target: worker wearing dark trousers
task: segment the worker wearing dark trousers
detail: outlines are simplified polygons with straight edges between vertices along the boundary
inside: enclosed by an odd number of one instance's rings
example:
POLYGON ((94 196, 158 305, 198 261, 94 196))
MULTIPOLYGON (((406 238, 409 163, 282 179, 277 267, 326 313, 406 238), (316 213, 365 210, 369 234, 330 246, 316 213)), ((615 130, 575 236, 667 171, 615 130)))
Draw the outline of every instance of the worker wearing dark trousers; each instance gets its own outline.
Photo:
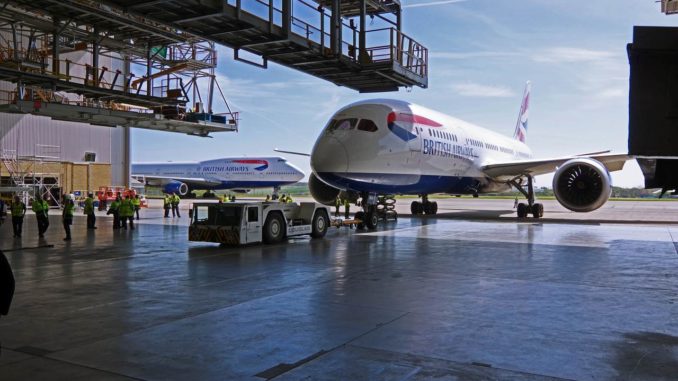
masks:
POLYGON ((125 199, 121 201, 120 208, 120 216, 123 229, 127 230, 127 223, 129 220, 130 229, 133 230, 134 228, 133 209, 133 205, 128 194, 125 199))
POLYGON ((169 218, 169 215, 171 207, 171 198, 170 196, 166 194, 163 200, 164 216, 164 218, 169 218))
POLYGON ((32 209, 35 213, 38 226, 39 237, 44 237, 44 233, 45 233, 49 226, 49 220, 48 215, 49 205, 47 201, 43 200, 40 194, 37 194, 35 199, 32 204, 32 209))
POLYGON ((174 218, 175 214, 177 218, 180 218, 179 205, 180 201, 180 197, 174 193, 173 194, 171 199, 172 213, 174 218))
POLYGON ((15 196, 11 205, 12 222, 14 238, 21 238, 23 221, 26 211, 26 205, 20 200, 19 195, 15 196))
POLYGON ((75 209, 75 204, 73 199, 69 198, 65 200, 64 207, 62 213, 62 221, 66 236, 63 241, 71 241, 71 226, 73 222, 73 218, 75 209))
POLYGON ((347 199, 344 200, 345 214, 345 219, 349 219, 350 211, 350 201, 347 199))
POLYGON ((135 195, 135 197, 131 200, 134 208, 134 211, 136 215, 136 220, 138 220, 140 219, 139 215, 140 205, 141 207, 139 195, 135 195))
POLYGON ((120 227, 120 217, 119 213, 120 203, 120 196, 117 196, 115 200, 111 203, 109 210, 107 212, 108 215, 113 215, 113 229, 119 229, 120 227))
POLYGON ((85 200, 84 205, 84 213, 87 217, 87 229, 96 229, 96 218, 93 203, 93 194, 92 196, 91 192, 85 200))

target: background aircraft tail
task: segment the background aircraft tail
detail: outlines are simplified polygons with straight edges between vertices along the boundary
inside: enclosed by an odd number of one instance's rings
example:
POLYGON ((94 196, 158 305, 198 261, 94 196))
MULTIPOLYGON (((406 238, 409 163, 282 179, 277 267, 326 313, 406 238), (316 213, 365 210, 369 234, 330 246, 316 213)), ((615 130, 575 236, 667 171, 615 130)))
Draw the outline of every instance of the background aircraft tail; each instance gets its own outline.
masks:
POLYGON ((514 134, 514 139, 518 140, 524 143, 525 141, 527 131, 528 121, 529 102, 531 86, 531 82, 527 80, 526 84, 519 114, 514 134))

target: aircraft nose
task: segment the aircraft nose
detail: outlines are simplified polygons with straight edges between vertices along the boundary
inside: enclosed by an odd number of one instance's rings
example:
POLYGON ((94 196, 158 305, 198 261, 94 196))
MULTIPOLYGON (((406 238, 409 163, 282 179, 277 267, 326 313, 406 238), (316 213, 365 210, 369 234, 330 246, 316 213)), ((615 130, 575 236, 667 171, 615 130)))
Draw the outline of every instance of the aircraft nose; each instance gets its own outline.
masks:
POLYGON ((318 140, 311 154, 311 166, 315 173, 345 173, 348 169, 348 157, 346 148, 339 140, 332 136, 324 136, 318 140))

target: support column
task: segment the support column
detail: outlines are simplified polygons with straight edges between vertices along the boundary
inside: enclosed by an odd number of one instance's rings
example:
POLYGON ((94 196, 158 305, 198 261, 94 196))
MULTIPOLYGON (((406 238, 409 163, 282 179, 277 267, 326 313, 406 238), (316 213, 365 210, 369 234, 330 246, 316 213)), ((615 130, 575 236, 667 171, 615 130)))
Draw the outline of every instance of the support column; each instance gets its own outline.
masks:
POLYGON ((123 127, 123 153, 122 160, 124 180, 124 184, 125 188, 131 188, 131 128, 127 126, 123 127))
POLYGON ((342 23, 340 7, 340 0, 332 0, 331 17, 331 22, 330 43, 332 54, 336 56, 341 56, 342 52, 342 23))
POLYGON ((399 33, 402 31, 402 9, 398 9, 396 16, 397 16, 397 20, 396 24, 397 30, 399 33))
POLYGON ((152 83, 153 81, 151 77, 152 73, 152 55, 151 48, 150 44, 147 44, 147 68, 146 72, 147 84, 147 92, 148 92, 147 96, 152 96, 152 83))
POLYGON ((282 27, 285 38, 289 38, 291 32, 292 16, 292 0, 282 0, 282 27))
POLYGON ((359 37, 359 63, 365 63, 369 62, 369 57, 367 56, 366 43, 366 0, 360 0, 360 14, 359 37))
POLYGON ((13 23, 12 22, 11 27, 13 41, 13 45, 14 53, 13 51, 14 60, 19 63, 19 47, 18 42, 19 44, 19 38, 17 33, 15 24, 13 23))
POLYGON ((54 29, 52 45, 52 74, 57 76, 60 74, 59 59, 59 38, 60 24, 59 19, 55 18, 53 20, 53 25, 54 29))
POLYGON ((99 77, 99 37, 98 28, 94 27, 94 34, 93 32, 94 38, 92 44, 93 49, 92 60, 92 80, 95 87, 98 87, 99 77))

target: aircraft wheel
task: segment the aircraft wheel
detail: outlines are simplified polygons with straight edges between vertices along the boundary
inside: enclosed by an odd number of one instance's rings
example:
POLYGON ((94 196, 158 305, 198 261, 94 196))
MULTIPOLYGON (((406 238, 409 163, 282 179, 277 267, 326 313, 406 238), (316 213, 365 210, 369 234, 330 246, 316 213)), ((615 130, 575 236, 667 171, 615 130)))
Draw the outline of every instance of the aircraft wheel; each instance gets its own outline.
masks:
POLYGON ((329 219, 326 212, 322 211, 317 211, 314 216, 312 223, 312 231, 311 236, 314 238, 320 238, 324 237, 328 229, 328 225, 329 219))
POLYGON ((366 215, 366 219, 365 224, 367 228, 373 230, 377 228, 379 220, 379 218, 376 212, 377 211, 368 211, 366 215))
POLYGON ((518 218, 523 218, 527 217, 529 209, 529 207, 527 204, 523 203, 519 203, 517 206, 517 212, 518 218))
POLYGON ((438 210, 438 206, 437 202, 431 202, 430 205, 431 214, 436 215, 438 210))
POLYGON ((356 212, 354 218, 361 221, 361 222, 357 224, 357 228, 360 230, 364 229, 365 227, 365 213, 362 211, 358 211, 360 212, 356 212))
POLYGON ((416 215, 418 215, 422 213, 423 209, 423 207, 421 203, 417 201, 413 201, 411 204, 411 214, 416 215))
POLYGON ((270 244, 279 242, 283 239, 285 232, 285 226, 284 221, 282 217, 279 213, 273 213, 268 216, 264 225, 263 237, 264 243, 270 244))
POLYGON ((532 209, 531 211, 534 218, 539 218, 543 217, 544 209, 543 204, 539 203, 535 203, 534 205, 533 203, 532 209))

